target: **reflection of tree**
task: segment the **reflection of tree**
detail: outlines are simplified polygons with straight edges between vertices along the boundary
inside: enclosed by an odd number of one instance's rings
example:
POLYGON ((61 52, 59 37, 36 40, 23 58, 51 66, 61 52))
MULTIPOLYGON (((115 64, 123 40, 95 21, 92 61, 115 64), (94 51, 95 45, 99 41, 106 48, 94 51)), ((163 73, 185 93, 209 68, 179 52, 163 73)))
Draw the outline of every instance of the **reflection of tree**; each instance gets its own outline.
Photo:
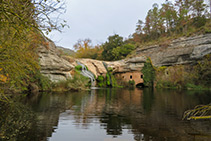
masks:
POLYGON ((122 124, 123 120, 122 117, 119 116, 114 114, 104 114, 101 119, 100 121, 103 123, 107 124, 106 125, 107 134, 110 135, 120 135, 122 134, 122 130, 123 122, 122 124))
POLYGON ((154 98, 153 89, 144 89, 143 94, 143 102, 142 100, 143 104, 143 108, 145 112, 149 113, 151 110, 154 102, 154 98))
POLYGON ((2 103, 1 101, 0 106, 0 140, 30 140, 31 137, 35 139, 36 140, 41 140, 41 137, 36 134, 33 133, 35 133, 34 130, 36 130, 36 117, 30 109, 24 105, 15 102, 7 103, 2 103))

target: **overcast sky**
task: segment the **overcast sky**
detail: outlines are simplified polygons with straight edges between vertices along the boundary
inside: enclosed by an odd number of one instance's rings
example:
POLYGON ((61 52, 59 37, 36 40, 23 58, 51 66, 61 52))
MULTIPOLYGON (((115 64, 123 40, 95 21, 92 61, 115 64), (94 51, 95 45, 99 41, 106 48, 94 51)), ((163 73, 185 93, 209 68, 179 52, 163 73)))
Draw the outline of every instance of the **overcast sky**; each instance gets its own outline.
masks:
POLYGON ((88 38, 92 40, 93 45, 100 44, 106 41, 109 35, 118 34, 126 38, 131 34, 135 32, 136 24, 139 19, 144 20, 149 9, 151 9, 153 4, 156 3, 160 4, 165 2, 165 0, 66 0, 66 13, 61 16, 61 18, 66 20, 70 28, 65 28, 62 33, 54 31, 47 36, 54 41, 58 46, 62 46, 68 48, 73 49, 73 45, 80 39, 84 39, 88 38))

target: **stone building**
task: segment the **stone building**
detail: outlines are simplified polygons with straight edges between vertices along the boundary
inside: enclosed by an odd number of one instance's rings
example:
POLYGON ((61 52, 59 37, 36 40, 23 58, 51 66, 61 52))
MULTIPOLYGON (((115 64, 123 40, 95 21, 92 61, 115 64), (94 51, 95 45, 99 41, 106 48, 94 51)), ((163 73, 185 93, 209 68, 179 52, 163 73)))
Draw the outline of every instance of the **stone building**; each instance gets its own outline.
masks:
POLYGON ((128 82, 130 79, 131 81, 134 80, 135 82, 135 84, 136 86, 143 85, 144 81, 143 78, 143 74, 139 71, 130 71, 132 72, 128 72, 116 74, 117 77, 122 79, 123 81, 128 82))

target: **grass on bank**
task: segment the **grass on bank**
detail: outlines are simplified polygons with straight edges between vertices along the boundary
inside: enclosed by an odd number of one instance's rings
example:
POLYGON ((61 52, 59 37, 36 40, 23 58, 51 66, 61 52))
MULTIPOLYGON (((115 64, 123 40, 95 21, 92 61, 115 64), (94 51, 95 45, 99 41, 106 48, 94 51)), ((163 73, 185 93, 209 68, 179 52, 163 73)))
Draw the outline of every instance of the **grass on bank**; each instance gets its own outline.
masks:
POLYGON ((76 73, 73 77, 73 78, 67 80, 56 82, 58 83, 53 83, 52 87, 52 91, 76 91, 85 90, 89 90, 89 80, 90 82, 89 78, 87 78, 83 76, 78 73, 76 73))

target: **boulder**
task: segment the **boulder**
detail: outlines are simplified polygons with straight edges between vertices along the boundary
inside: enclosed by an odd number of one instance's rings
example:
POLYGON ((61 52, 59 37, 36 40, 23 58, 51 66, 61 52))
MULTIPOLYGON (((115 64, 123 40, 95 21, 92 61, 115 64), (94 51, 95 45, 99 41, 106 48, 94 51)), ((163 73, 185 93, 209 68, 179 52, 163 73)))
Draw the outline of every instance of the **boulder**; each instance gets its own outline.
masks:
POLYGON ((51 81, 56 82, 64 80, 66 80, 71 77, 70 71, 73 69, 73 65, 61 57, 58 50, 55 45, 52 41, 46 39, 46 42, 49 44, 45 46, 41 46, 38 48, 38 52, 40 63, 41 69, 41 73, 49 78, 51 81))

